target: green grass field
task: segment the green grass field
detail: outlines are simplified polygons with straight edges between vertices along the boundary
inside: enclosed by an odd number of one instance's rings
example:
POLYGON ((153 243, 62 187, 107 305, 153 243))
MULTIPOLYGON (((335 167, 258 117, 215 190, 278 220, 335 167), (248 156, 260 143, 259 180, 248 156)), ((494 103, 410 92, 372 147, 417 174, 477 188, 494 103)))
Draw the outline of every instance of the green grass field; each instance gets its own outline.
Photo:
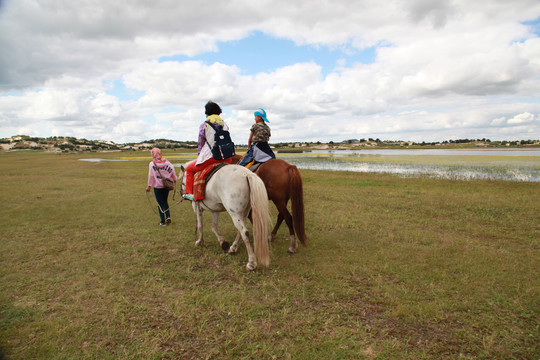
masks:
MULTIPOLYGON (((206 248, 195 247, 195 215, 187 202, 172 207, 173 224, 163 229, 146 196, 147 160, 92 163, 77 160, 85 155, 18 152, 0 154, 1 239, 0 244, 0 346, 7 359, 536 359, 540 358, 540 184, 496 181, 452 181, 345 172, 303 171, 308 246, 289 256, 286 226, 282 227, 272 248, 271 266, 251 273, 245 272, 246 254, 244 245, 235 257, 223 253, 210 230, 210 215, 206 214, 206 248)), ((227 213, 219 220, 223 234, 232 240, 236 234, 227 213)), ((147 157, 149 153, 100 154, 94 157, 147 157)))

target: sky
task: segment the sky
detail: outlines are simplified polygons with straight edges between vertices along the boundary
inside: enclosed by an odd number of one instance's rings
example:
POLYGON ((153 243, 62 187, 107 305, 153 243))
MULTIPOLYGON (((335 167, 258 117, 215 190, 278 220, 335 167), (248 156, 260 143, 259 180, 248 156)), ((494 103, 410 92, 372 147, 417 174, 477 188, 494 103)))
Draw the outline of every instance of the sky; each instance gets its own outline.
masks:
POLYGON ((198 127, 204 120, 204 104, 210 99, 221 106, 235 143, 246 145, 254 119, 253 112, 259 108, 266 109, 272 133, 271 142, 326 142, 365 138, 426 142, 465 139, 517 140, 540 139, 540 1, 536 0, 334 0, 330 1, 286 0, 231 0, 227 1, 147 0, 0 0, 0 137, 26 135, 42 137, 63 136, 128 143, 161 138, 183 141, 196 141, 198 127))

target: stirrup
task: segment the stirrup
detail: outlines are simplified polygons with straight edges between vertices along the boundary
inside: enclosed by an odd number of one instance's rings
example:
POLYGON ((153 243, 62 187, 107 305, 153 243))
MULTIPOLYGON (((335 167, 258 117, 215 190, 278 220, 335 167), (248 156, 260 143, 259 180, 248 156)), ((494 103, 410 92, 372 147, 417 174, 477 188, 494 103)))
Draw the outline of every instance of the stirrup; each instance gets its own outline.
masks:
POLYGON ((187 200, 194 201, 194 197, 193 194, 184 194, 182 197, 187 200))

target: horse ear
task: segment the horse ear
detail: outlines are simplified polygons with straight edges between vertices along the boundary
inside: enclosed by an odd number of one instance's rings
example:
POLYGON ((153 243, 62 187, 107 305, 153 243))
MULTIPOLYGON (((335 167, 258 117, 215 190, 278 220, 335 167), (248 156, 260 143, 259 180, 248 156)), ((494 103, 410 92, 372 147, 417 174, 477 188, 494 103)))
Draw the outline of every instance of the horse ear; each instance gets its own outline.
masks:
POLYGON ((180 168, 183 173, 185 170, 185 168, 183 166, 182 164, 180 168))

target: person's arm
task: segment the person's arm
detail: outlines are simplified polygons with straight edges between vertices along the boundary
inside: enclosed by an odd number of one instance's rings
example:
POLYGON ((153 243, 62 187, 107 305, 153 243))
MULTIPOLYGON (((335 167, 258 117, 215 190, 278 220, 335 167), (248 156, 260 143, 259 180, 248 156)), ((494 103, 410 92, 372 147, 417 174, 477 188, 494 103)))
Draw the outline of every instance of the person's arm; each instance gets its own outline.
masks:
POLYGON ((178 179, 177 178, 176 172, 173 165, 169 162, 170 169, 172 170, 170 174, 170 178, 175 182, 177 182, 178 179))
POLYGON ((253 130, 252 132, 251 130, 250 135, 248 142, 248 150, 251 145, 253 136, 253 130))
POLYGON ((152 170, 152 163, 150 163, 149 168, 148 176, 148 180, 146 190, 146 192, 149 192, 151 188, 151 178, 152 174, 151 176, 152 170))
POLYGON ((206 136, 205 123, 204 123, 199 126, 198 142, 198 155, 199 155, 203 147, 206 146, 206 136))

